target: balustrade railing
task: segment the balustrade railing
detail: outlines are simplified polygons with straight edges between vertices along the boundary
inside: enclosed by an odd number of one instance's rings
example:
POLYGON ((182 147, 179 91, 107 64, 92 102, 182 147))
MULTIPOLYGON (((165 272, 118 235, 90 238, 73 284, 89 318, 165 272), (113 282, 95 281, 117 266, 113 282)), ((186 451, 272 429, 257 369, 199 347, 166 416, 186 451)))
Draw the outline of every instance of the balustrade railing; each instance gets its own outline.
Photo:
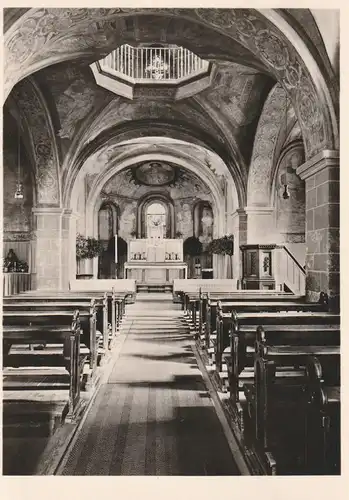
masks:
POLYGON ((182 47, 163 47, 159 48, 149 47, 133 47, 126 44, 118 48, 99 61, 101 70, 115 76, 121 76, 132 81, 152 81, 169 83, 188 78, 207 70, 209 63, 187 49, 182 47))

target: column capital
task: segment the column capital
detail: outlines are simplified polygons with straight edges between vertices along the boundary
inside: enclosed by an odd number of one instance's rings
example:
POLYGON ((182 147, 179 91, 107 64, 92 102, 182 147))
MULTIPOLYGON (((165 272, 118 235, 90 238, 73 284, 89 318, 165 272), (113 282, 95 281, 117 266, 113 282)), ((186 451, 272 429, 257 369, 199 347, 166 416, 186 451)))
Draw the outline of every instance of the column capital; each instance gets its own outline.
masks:
POLYGON ((339 168, 339 150, 324 150, 319 153, 298 167, 296 171, 297 175, 303 180, 305 180, 320 172, 326 168, 330 167, 339 168))

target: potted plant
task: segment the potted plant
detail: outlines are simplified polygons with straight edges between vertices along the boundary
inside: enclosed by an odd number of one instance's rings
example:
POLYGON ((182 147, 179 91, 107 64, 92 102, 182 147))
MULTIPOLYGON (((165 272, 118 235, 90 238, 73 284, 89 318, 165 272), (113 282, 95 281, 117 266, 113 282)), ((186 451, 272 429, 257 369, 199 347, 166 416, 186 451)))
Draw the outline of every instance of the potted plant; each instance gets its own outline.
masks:
POLYGON ((220 255, 227 255, 232 256, 234 253, 234 236, 232 235, 226 235, 222 237, 212 240, 209 244, 207 250, 208 253, 220 255))
POLYGON ((76 241, 76 255, 78 272, 77 274, 77 278, 82 279, 88 279, 93 277, 93 273, 81 273, 81 263, 84 261, 92 260, 92 259, 101 255, 103 251, 103 247, 102 243, 98 240, 92 237, 85 237, 78 233, 76 241))
POLYGON ((181 239, 183 237, 183 233, 181 231, 177 231, 175 234, 175 237, 179 239, 181 239))

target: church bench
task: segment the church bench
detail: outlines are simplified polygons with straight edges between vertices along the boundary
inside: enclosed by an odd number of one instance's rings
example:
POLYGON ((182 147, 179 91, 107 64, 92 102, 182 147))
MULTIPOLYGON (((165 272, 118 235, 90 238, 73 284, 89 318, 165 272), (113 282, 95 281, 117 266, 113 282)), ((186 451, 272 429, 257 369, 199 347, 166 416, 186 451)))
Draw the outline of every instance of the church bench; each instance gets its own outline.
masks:
MULTIPOLYGON (((32 310, 16 308, 16 311, 8 310, 11 306, 4 306, 3 317, 3 328, 6 329, 7 335, 3 340, 4 354, 8 355, 13 344, 24 343, 30 344, 37 343, 35 340, 31 342, 26 342, 30 337, 31 327, 37 334, 41 331, 44 338, 45 334, 45 329, 49 329, 53 326, 66 326, 76 309, 75 304, 72 305, 66 304, 64 309, 55 310, 44 310, 39 306, 38 310, 32 310), (21 343, 21 330, 26 333, 21 343)), ((96 310, 94 300, 84 308, 79 311, 79 322, 82 342, 87 347, 86 357, 88 361, 85 372, 88 386, 92 386, 96 378, 98 349, 96 334, 96 310)), ((65 358, 69 359, 69 352, 70 346, 68 337, 63 347, 63 353, 65 358)), ((38 343, 43 346, 47 344, 43 337, 38 343)), ((43 348, 43 355, 45 355, 45 346, 43 348)))
POLYGON ((269 297, 269 300, 257 300, 248 296, 241 299, 230 300, 225 302, 220 300, 211 302, 210 297, 206 302, 206 308, 204 317, 202 322, 205 328, 205 335, 201 337, 202 341, 204 337, 206 350, 211 347, 211 332, 215 331, 218 335, 217 320, 218 310, 221 310, 223 314, 221 320, 222 327, 219 334, 223 337, 216 342, 217 349, 218 361, 219 367, 221 362, 220 357, 223 351, 220 349, 220 345, 224 350, 229 344, 230 330, 228 326, 228 318, 224 328, 224 318, 227 313, 231 311, 237 312, 249 312, 253 313, 264 312, 300 311, 319 312, 323 310, 323 303, 307 303, 298 301, 284 300, 280 301, 277 297, 273 302, 269 297))
MULTIPOLYGON (((231 341, 231 332, 235 329, 231 327, 234 318, 239 311, 261 314, 261 311, 266 314, 274 312, 278 312, 279 314, 286 313, 281 320, 285 322, 293 320, 289 317, 289 313, 294 311, 305 312, 311 311, 314 309, 319 309, 319 304, 305 304, 299 303, 295 304, 286 302, 282 303, 278 302, 263 302, 256 304, 255 302, 238 304, 238 302, 230 303, 224 303, 218 302, 216 316, 216 336, 213 337, 214 351, 214 361, 216 366, 216 370, 220 377, 221 385, 224 391, 229 389, 229 381, 234 368, 234 363, 232 357, 234 357, 234 352, 231 341), (225 363, 223 371, 223 355, 225 363), (234 313, 225 312, 230 310, 234 313)), ((281 340, 287 340, 286 337, 281 340)))
MULTIPOLYGON (((325 312, 315 312, 307 311, 307 304, 304 311, 290 312, 262 312, 258 313, 252 312, 232 312, 232 325, 230 351, 231 357, 231 363, 228 367, 229 373, 229 384, 232 401, 236 404, 239 400, 239 376, 244 369, 253 366, 253 356, 255 348, 256 334, 256 330, 262 323, 270 336, 275 331, 275 343, 277 338, 282 342, 294 338, 298 335, 300 343, 305 333, 311 330, 317 333, 332 331, 338 332, 339 315, 325 312)), ((250 376, 253 377, 253 369, 250 376)))
POLYGON ((326 385, 339 386, 340 366, 339 328, 326 330, 312 329, 312 325, 306 325, 307 329, 301 332, 295 329, 292 333, 281 325, 279 329, 269 332, 268 327, 261 327, 257 328, 254 361, 254 399, 248 401, 255 431, 255 439, 258 446, 262 451, 272 453, 277 462, 282 460, 282 447, 287 448, 289 454, 300 457, 303 467, 309 467, 310 460, 306 458, 305 449, 314 445, 307 439, 306 428, 307 419, 312 423, 315 419, 314 414, 321 421, 320 409, 310 399, 308 394, 316 394, 318 386, 314 379, 327 379, 326 385), (317 369, 309 370, 309 359, 315 356, 327 368, 327 372, 317 369), (311 401, 311 410, 308 409, 311 401), (313 417, 308 419, 309 414, 313 417))
MULTIPOLYGON (((102 324, 104 326, 103 337, 103 353, 106 353, 108 348, 108 337, 106 307, 106 302, 104 301, 98 304, 95 299, 88 300, 70 301, 70 299, 61 299, 57 300, 36 298, 29 300, 17 302, 15 298, 11 300, 6 300, 3 305, 3 309, 5 313, 6 323, 17 323, 17 318, 22 318, 23 314, 28 320, 32 324, 37 322, 36 318, 27 315, 28 312, 33 313, 37 313, 38 319, 42 313, 63 312, 73 313, 75 310, 79 310, 81 330, 82 330, 82 340, 89 350, 89 364, 90 374, 94 374, 96 370, 98 358, 98 348, 99 340, 97 337, 97 315, 98 309, 101 314, 102 324), (11 320, 11 314, 15 319, 11 320)), ((21 324, 24 321, 20 320, 21 324)))
POLYGON ((136 293, 136 280, 130 279, 92 279, 88 280, 70 280, 70 290, 76 292, 106 292, 112 292, 113 289, 116 294, 125 294, 128 303, 132 303, 135 301, 136 293))
POLYGON ((336 360, 335 356, 313 356, 308 360, 307 367, 309 379, 310 393, 308 404, 308 408, 306 426, 306 469, 308 474, 340 474, 341 421, 340 358, 339 353, 336 360))
POLYGON ((201 323, 205 331, 205 342, 206 348, 209 348, 211 331, 212 333, 215 329, 218 304, 223 313, 224 312, 234 311, 239 312, 243 311, 248 312, 259 312, 263 311, 267 312, 290 311, 323 311, 324 307, 322 303, 307 303, 296 300, 280 300, 278 296, 274 300, 268 299, 258 300, 253 297, 243 297, 242 299, 238 298, 224 301, 220 300, 212 300, 210 297, 206 302, 206 306, 204 310, 203 316, 201 323))
POLYGON ((97 328, 101 331, 105 332, 109 322, 113 336, 116 333, 120 326, 123 317, 125 313, 125 307, 126 293, 104 292, 95 292, 91 291, 87 292, 71 291, 50 291, 46 292, 42 291, 32 291, 15 297, 21 300, 25 300, 26 297, 33 297, 49 300, 69 300, 72 302, 82 300, 88 300, 95 299, 97 305, 104 304, 105 299, 107 302, 107 323, 105 323, 105 318, 100 321, 100 315, 97 315, 97 328))
MULTIPOLYGON (((216 306, 218 301, 223 303, 235 301, 242 302, 250 302, 255 301, 256 303, 269 301, 288 302, 292 302, 292 307, 296 308, 295 303, 304 303, 304 297, 285 292, 281 292, 273 290, 237 290, 227 293, 203 293, 201 289, 198 294, 184 293, 184 314, 189 315, 189 319, 192 323, 195 330, 199 329, 199 338, 202 334, 203 327, 207 324, 210 325, 207 319, 208 312, 208 308, 207 304, 209 300, 212 307, 216 306)), ((326 294, 321 294, 319 304, 324 304, 327 298, 326 294)), ((316 310, 321 306, 315 304, 308 307, 316 310)))
POLYGON ((184 312, 186 313, 188 305, 187 303, 186 296, 188 294, 196 295, 198 297, 200 290, 203 293, 211 292, 210 293, 216 292, 225 293, 229 293, 237 290, 237 279, 213 279, 215 280, 207 279, 174 279, 173 282, 173 294, 175 301, 179 296, 183 304, 184 312))
MULTIPOLYGON (((304 301, 304 297, 282 292, 266 291, 260 290, 258 294, 254 294, 253 291, 246 290, 241 293, 219 296, 207 294, 202 294, 200 298, 201 304, 199 307, 199 313, 203 316, 199 319, 199 334, 202 335, 202 328, 205 327, 205 333, 209 339, 210 332, 214 330, 217 305, 220 301, 222 309, 233 310, 234 304, 237 310, 245 304, 249 306, 249 312, 256 311, 257 313, 263 302, 264 307, 259 310, 273 310, 270 308, 275 307, 275 311, 282 310, 293 310, 324 311, 328 309, 328 297, 326 293, 321 292, 319 301, 315 303, 308 303, 304 301), (200 325, 202 325, 201 332, 200 325)), ((206 341, 206 348, 208 346, 206 341)))
POLYGON ((4 355, 3 386, 5 403, 16 402, 30 404, 34 392, 34 399, 39 398, 45 404, 52 405, 52 391, 62 391, 61 396, 56 397, 60 402, 65 401, 64 414, 69 418, 73 417, 79 405, 80 398, 81 369, 84 362, 84 357, 80 350, 80 313, 76 311, 72 314, 67 315, 57 324, 43 324, 31 325, 21 324, 13 325, 3 324, 3 342, 11 345, 18 344, 39 343, 43 342, 61 346, 60 356, 56 356, 55 367, 35 369, 25 366, 21 368, 12 368, 7 364, 8 357, 4 355))

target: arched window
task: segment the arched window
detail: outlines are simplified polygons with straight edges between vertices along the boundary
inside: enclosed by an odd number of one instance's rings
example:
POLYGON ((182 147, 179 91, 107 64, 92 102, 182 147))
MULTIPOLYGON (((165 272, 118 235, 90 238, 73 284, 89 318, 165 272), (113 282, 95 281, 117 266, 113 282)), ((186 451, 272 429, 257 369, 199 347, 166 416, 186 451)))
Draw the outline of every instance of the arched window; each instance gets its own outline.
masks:
POLYGON ((173 199, 162 193, 152 193, 147 195, 139 202, 137 210, 137 233, 139 238, 174 238, 175 231, 174 214, 174 210, 173 199))
POLYGON ((155 202, 148 205, 146 212, 146 230, 148 238, 164 238, 166 235, 166 209, 163 204, 158 202, 155 202))

